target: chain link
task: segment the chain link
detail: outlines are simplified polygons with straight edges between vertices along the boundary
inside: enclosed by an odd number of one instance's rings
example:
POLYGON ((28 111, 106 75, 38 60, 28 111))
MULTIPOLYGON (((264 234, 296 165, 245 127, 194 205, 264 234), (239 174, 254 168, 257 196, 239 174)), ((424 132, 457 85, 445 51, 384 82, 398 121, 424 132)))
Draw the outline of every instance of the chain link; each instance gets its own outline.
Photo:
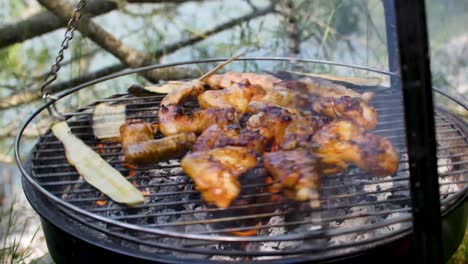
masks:
POLYGON ((69 46, 69 42, 73 39, 76 29, 78 20, 81 18, 83 9, 85 8, 86 4, 85 0, 79 0, 76 6, 70 19, 67 24, 67 29, 64 35, 64 39, 61 44, 61 48, 59 51, 54 63, 51 67, 50 72, 47 74, 41 87, 42 98, 45 99, 49 98, 53 99, 48 93, 46 89, 51 83, 57 79, 57 74, 61 67, 60 63, 61 63, 64 58, 64 52, 69 46))

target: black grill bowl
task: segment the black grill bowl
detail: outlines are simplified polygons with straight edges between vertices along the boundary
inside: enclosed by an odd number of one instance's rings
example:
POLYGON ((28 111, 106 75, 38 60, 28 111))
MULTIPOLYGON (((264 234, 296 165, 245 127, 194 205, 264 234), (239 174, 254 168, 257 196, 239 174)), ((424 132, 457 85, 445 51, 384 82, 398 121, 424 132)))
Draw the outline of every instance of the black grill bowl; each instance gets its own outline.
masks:
MULTIPOLYGON (((104 240, 96 234, 96 230, 90 230, 63 213, 44 197, 39 194, 27 181, 23 179, 23 187, 27 198, 31 205, 41 217, 41 223, 50 254, 57 264, 75 264, 131 263, 205 263, 203 261, 191 259, 186 260, 148 254, 141 252, 135 253, 122 246, 118 239, 104 240)), ((364 250, 347 256, 324 258, 321 263, 418 263, 411 255, 412 238, 410 231, 395 239, 386 241, 383 245, 364 250)), ((457 203, 452 210, 443 215, 442 222, 444 256, 447 261, 458 247, 463 238, 466 229, 468 216, 468 208, 467 195, 457 203)), ((284 261, 268 261, 272 263, 306 263, 310 261, 306 257, 284 261)))

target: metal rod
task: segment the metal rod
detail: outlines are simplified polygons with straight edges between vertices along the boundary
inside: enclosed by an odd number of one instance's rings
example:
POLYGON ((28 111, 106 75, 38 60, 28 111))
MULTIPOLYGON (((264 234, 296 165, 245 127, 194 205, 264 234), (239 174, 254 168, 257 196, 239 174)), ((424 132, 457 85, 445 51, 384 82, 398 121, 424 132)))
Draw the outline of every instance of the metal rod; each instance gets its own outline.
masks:
MULTIPOLYGON (((385 17, 386 34, 387 46, 388 57, 389 67, 389 71, 397 74, 398 76, 400 73, 400 63, 398 55, 399 54, 398 47, 398 40, 396 24, 394 0, 383 0, 384 13, 385 17)), ((393 75, 390 76, 391 86, 394 90, 400 90, 400 84, 401 86, 400 77, 393 75)))
POLYGON ((413 233, 415 244, 414 256, 420 263, 443 263, 442 251, 440 199, 438 182, 434 112, 428 44, 425 9, 425 0, 395 0, 395 9, 401 65, 402 84, 405 109, 405 120, 407 131, 407 137, 408 155, 410 163, 410 177, 413 213, 413 233))

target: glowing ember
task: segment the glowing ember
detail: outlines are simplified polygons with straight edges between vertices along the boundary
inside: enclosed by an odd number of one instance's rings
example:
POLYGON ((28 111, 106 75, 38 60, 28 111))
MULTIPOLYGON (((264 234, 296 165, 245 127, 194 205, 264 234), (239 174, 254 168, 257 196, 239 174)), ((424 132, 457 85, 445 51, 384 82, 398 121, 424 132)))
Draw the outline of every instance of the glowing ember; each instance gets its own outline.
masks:
MULTIPOLYGON (((105 200, 97 200, 96 203, 98 206, 103 206, 107 204, 107 201, 105 200)), ((104 193, 103 195, 101 192, 100 197, 104 197, 104 193)))
POLYGON ((96 147, 96 152, 99 154, 104 154, 105 152, 104 147, 105 145, 101 143, 99 143, 96 145, 97 149, 96 147))

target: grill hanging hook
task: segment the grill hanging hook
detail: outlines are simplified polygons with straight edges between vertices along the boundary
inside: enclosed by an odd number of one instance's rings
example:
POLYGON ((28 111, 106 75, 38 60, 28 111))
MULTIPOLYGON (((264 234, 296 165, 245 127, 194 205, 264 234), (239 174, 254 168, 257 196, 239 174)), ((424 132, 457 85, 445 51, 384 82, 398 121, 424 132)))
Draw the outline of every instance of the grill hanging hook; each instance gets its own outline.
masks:
POLYGON ((51 67, 50 71, 45 78, 44 82, 41 86, 42 97, 45 101, 52 100, 53 102, 47 109, 49 114, 63 121, 65 118, 57 109, 55 105, 57 98, 49 93, 46 88, 53 82, 57 79, 57 74, 61 67, 61 63, 64 58, 64 52, 69 46, 69 42, 73 39, 74 33, 77 27, 77 21, 81 18, 83 9, 85 8, 86 4, 85 0, 79 0, 76 6, 70 19, 67 24, 67 29, 64 35, 64 39, 61 44, 61 47, 55 60, 55 63, 51 67))

